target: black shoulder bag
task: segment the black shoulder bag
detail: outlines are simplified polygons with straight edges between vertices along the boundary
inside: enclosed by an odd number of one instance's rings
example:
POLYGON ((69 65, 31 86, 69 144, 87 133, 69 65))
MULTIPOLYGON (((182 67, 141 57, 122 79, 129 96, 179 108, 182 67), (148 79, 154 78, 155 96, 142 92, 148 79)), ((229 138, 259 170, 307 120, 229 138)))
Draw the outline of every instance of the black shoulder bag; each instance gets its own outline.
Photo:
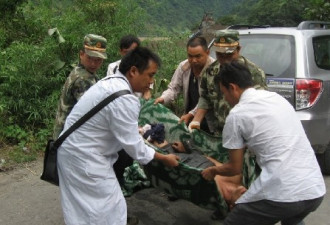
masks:
POLYGON ((57 166, 57 150, 66 138, 74 131, 105 106, 118 97, 122 95, 128 94, 132 93, 128 90, 123 90, 116 92, 106 98, 97 105, 83 116, 77 121, 59 137, 56 141, 52 140, 49 140, 46 147, 44 158, 43 172, 40 179, 48 182, 55 185, 59 186, 59 180, 57 166))

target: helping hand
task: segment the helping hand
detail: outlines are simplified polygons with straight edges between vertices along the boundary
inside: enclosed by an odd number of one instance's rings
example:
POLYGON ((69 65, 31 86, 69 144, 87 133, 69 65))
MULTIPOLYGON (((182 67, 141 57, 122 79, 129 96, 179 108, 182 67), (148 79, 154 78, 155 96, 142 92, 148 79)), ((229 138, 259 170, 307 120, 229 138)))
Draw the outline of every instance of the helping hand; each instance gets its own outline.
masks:
POLYGON ((192 114, 188 113, 186 114, 181 116, 180 120, 178 121, 179 125, 181 122, 185 122, 185 124, 187 124, 192 120, 194 116, 192 114))
POLYGON ((184 146, 182 142, 175 142, 172 144, 172 148, 176 151, 182 153, 186 152, 184 146))
POLYGON ((204 179, 211 181, 213 180, 216 175, 216 167, 214 166, 207 168, 202 171, 201 173, 204 179))
POLYGON ((153 104, 164 103, 164 99, 160 97, 159 97, 153 102, 155 103, 153 104))
POLYGON ((192 133, 194 129, 200 129, 200 122, 196 121, 192 121, 192 123, 191 121, 188 127, 189 132, 192 133))
POLYGON ((171 154, 167 154, 169 155, 164 155, 164 160, 161 161, 163 162, 165 166, 170 167, 175 167, 179 165, 179 157, 177 155, 171 154))

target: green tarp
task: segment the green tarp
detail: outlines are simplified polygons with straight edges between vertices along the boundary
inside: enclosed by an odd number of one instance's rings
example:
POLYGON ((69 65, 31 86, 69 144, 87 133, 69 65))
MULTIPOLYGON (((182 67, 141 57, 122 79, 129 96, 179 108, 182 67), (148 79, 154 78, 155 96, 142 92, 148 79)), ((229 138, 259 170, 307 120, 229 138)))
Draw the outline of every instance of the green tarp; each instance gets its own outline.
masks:
MULTIPOLYGON (((171 168, 165 167, 161 162, 153 161, 142 168, 151 182, 152 186, 162 189, 169 194, 189 201, 201 207, 209 209, 218 209, 224 212, 228 211, 227 204, 219 192, 214 181, 206 181, 201 175, 201 169, 191 167, 186 164, 182 163, 176 168, 171 168)), ((221 141, 221 137, 216 136, 212 136, 202 131, 195 130, 191 135, 184 123, 178 124, 179 118, 175 115, 167 108, 160 104, 154 105, 152 100, 147 101, 141 100, 141 110, 139 118, 139 125, 142 126, 146 124, 161 123, 165 125, 165 138, 168 142, 192 140, 195 146, 207 155, 221 162, 226 162, 228 159, 228 151, 222 147, 221 141)), ((244 186, 249 187, 252 181, 256 178, 255 165, 255 160, 246 153, 245 158, 243 177, 243 182, 244 186)), ((150 145, 157 151, 162 152, 162 150, 150 145)), ((126 177, 132 172, 132 168, 130 172, 126 172, 126 177)), ((132 167, 139 169, 136 163, 132 167)), ((143 177, 144 182, 147 182, 145 177, 143 177)), ((145 187, 149 184, 145 183, 145 187)))

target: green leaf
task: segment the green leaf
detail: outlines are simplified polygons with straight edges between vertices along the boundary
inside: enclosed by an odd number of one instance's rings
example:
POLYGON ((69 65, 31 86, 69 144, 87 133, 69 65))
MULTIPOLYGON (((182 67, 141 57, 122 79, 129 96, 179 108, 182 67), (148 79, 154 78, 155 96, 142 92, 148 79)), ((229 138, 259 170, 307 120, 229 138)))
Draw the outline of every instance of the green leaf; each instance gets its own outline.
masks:
POLYGON ((65 62, 64 62, 60 60, 56 60, 54 64, 56 64, 54 66, 55 70, 59 70, 63 68, 65 66, 65 62))
POLYGON ((64 43, 65 41, 65 40, 62 36, 57 28, 56 27, 48 30, 48 34, 49 36, 53 36, 57 38, 58 38, 58 43, 64 43))

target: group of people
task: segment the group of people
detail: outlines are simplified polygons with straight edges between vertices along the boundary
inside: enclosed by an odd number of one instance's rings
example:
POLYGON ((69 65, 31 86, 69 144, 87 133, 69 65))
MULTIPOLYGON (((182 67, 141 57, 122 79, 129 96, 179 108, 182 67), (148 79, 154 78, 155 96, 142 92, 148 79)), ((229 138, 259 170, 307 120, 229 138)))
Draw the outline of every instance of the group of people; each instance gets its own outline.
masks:
MULTIPOLYGON (((254 224, 274 224, 280 221, 284 225, 303 224, 303 219, 321 204, 325 191, 325 184, 313 151, 301 124, 292 106, 283 98, 275 93, 267 91, 265 74, 263 70, 240 54, 241 49, 238 32, 234 30, 221 30, 216 32, 212 47, 216 53, 216 59, 211 58, 206 39, 200 36, 190 38, 186 45, 187 59, 181 62, 177 68, 168 87, 154 103, 168 104, 183 93, 185 114, 180 117, 180 122, 186 123, 191 133, 198 128, 215 135, 222 135, 223 146, 229 150, 229 161, 223 164, 215 161, 215 166, 202 170, 202 176, 208 180, 214 180, 219 184, 223 180, 235 180, 235 201, 231 203, 231 211, 224 221, 225 225, 254 224), (261 169, 260 175, 247 190, 240 185, 245 150, 256 155, 257 163, 261 169)), ((72 70, 63 88, 57 111, 53 138, 55 139, 81 117, 106 97, 120 90, 128 90, 132 93, 120 96, 106 106, 69 136, 58 149, 58 167, 63 213, 66 224, 111 224, 115 225, 138 224, 128 220, 126 203, 120 188, 124 170, 134 159, 145 165, 154 159, 163 162, 165 166, 174 167, 178 165, 180 159, 174 154, 162 154, 147 146, 139 133, 138 122, 140 107, 139 97, 150 98, 150 89, 154 82, 154 77, 161 63, 160 58, 148 48, 140 46, 138 38, 130 35, 122 38, 120 44, 120 52, 122 59, 108 66, 107 76, 99 80, 96 73, 106 58, 106 39, 98 35, 90 34, 85 36, 78 66, 72 70)), ((228 199, 232 197, 222 189, 220 184, 219 189, 228 199)))

